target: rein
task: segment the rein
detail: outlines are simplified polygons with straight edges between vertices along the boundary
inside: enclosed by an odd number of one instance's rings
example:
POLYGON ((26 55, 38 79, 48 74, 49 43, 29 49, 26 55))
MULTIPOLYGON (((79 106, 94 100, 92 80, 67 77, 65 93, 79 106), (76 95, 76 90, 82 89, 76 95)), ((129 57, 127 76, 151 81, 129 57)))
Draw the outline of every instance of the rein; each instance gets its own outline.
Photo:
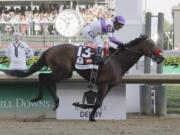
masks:
POLYGON ((114 56, 122 49, 117 49, 113 54, 108 57, 109 58, 105 60, 104 64, 108 64, 106 63, 109 62, 112 58, 114 56))
MULTIPOLYGON (((121 48, 117 49, 110 57, 107 57, 109 58, 105 60, 104 64, 105 64, 111 60, 113 56, 115 56, 120 50, 121 52, 121 48)), ((137 54, 141 55, 143 54, 139 51, 134 50, 130 49, 129 48, 124 46, 124 50, 126 50, 137 54)), ((153 58, 153 54, 149 53, 148 56, 152 58, 153 58)), ((150 38, 146 38, 148 39, 144 39, 146 40, 150 40, 150 38)))

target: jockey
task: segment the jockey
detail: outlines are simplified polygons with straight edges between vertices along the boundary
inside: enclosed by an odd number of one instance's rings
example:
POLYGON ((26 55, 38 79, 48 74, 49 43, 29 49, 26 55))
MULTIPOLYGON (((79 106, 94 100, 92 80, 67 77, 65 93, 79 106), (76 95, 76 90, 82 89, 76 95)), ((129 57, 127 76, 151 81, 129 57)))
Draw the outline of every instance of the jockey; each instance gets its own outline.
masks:
POLYGON ((101 57, 104 44, 103 39, 102 40, 101 35, 106 34, 108 35, 108 38, 110 42, 110 47, 114 48, 115 49, 122 47, 123 49, 123 43, 117 39, 114 35, 114 32, 119 30, 120 29, 125 25, 125 21, 124 17, 120 16, 115 16, 115 17, 111 19, 107 19, 101 18, 97 20, 93 21, 85 26, 83 30, 83 36, 86 37, 87 41, 90 42, 95 43, 97 46, 95 62, 102 62, 102 57, 101 57))

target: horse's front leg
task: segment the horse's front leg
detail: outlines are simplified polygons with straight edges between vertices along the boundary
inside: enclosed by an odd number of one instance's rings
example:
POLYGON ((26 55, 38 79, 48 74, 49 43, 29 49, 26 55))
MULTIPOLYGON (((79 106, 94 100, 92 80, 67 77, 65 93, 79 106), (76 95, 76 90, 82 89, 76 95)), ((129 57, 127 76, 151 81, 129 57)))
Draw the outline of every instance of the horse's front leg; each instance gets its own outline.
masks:
POLYGON ((107 94, 107 91, 109 91, 108 88, 109 87, 105 84, 100 84, 102 85, 98 85, 98 89, 97 94, 96 101, 92 111, 89 117, 89 121, 93 121, 92 122, 96 121, 95 118, 94 118, 98 108, 100 108, 102 106, 103 102, 104 99, 107 94))
POLYGON ((86 109, 93 108, 93 109, 90 115, 89 120, 90 121, 96 121, 95 118, 94 119, 97 109, 101 107, 105 96, 106 96, 110 89, 107 84, 100 84, 99 86, 98 84, 98 89, 96 97, 96 101, 94 105, 82 104, 81 104, 78 102, 73 103, 73 105, 79 107, 83 109, 86 109))

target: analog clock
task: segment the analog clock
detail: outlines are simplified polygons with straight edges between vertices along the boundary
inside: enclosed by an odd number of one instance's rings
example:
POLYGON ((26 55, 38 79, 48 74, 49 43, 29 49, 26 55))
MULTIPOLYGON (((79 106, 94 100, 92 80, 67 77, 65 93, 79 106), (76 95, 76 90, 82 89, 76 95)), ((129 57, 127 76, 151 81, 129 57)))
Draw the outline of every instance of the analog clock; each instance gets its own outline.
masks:
POLYGON ((55 23, 55 27, 58 33, 62 35, 63 36, 68 37, 72 37, 77 35, 81 32, 83 25, 83 21, 82 17, 77 11, 69 9, 65 9, 67 10, 63 10, 56 18, 55 23))

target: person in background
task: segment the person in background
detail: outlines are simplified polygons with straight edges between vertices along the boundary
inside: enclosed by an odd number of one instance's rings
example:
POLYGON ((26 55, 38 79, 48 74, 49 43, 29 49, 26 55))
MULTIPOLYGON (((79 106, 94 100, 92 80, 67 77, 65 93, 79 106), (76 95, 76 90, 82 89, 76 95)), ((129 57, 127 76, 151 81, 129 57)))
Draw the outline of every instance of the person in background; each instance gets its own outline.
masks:
POLYGON ((9 70, 10 69, 14 69, 23 70, 27 69, 26 61, 28 57, 29 58, 32 57, 34 54, 32 50, 25 42, 21 41, 21 33, 17 32, 14 32, 14 41, 9 44, 7 48, 6 55, 10 60, 9 70))
POLYGON ((96 55, 95 62, 100 63, 102 62, 102 56, 101 58, 103 47, 104 47, 104 43, 102 38, 100 37, 104 34, 107 34, 110 42, 110 47, 115 48, 113 49, 121 48, 123 49, 124 47, 122 42, 115 37, 114 32, 120 30, 125 24, 125 18, 122 16, 116 16, 111 19, 100 18, 97 20, 91 22, 84 27, 82 35, 87 39, 87 42, 91 42, 97 45, 96 55))

